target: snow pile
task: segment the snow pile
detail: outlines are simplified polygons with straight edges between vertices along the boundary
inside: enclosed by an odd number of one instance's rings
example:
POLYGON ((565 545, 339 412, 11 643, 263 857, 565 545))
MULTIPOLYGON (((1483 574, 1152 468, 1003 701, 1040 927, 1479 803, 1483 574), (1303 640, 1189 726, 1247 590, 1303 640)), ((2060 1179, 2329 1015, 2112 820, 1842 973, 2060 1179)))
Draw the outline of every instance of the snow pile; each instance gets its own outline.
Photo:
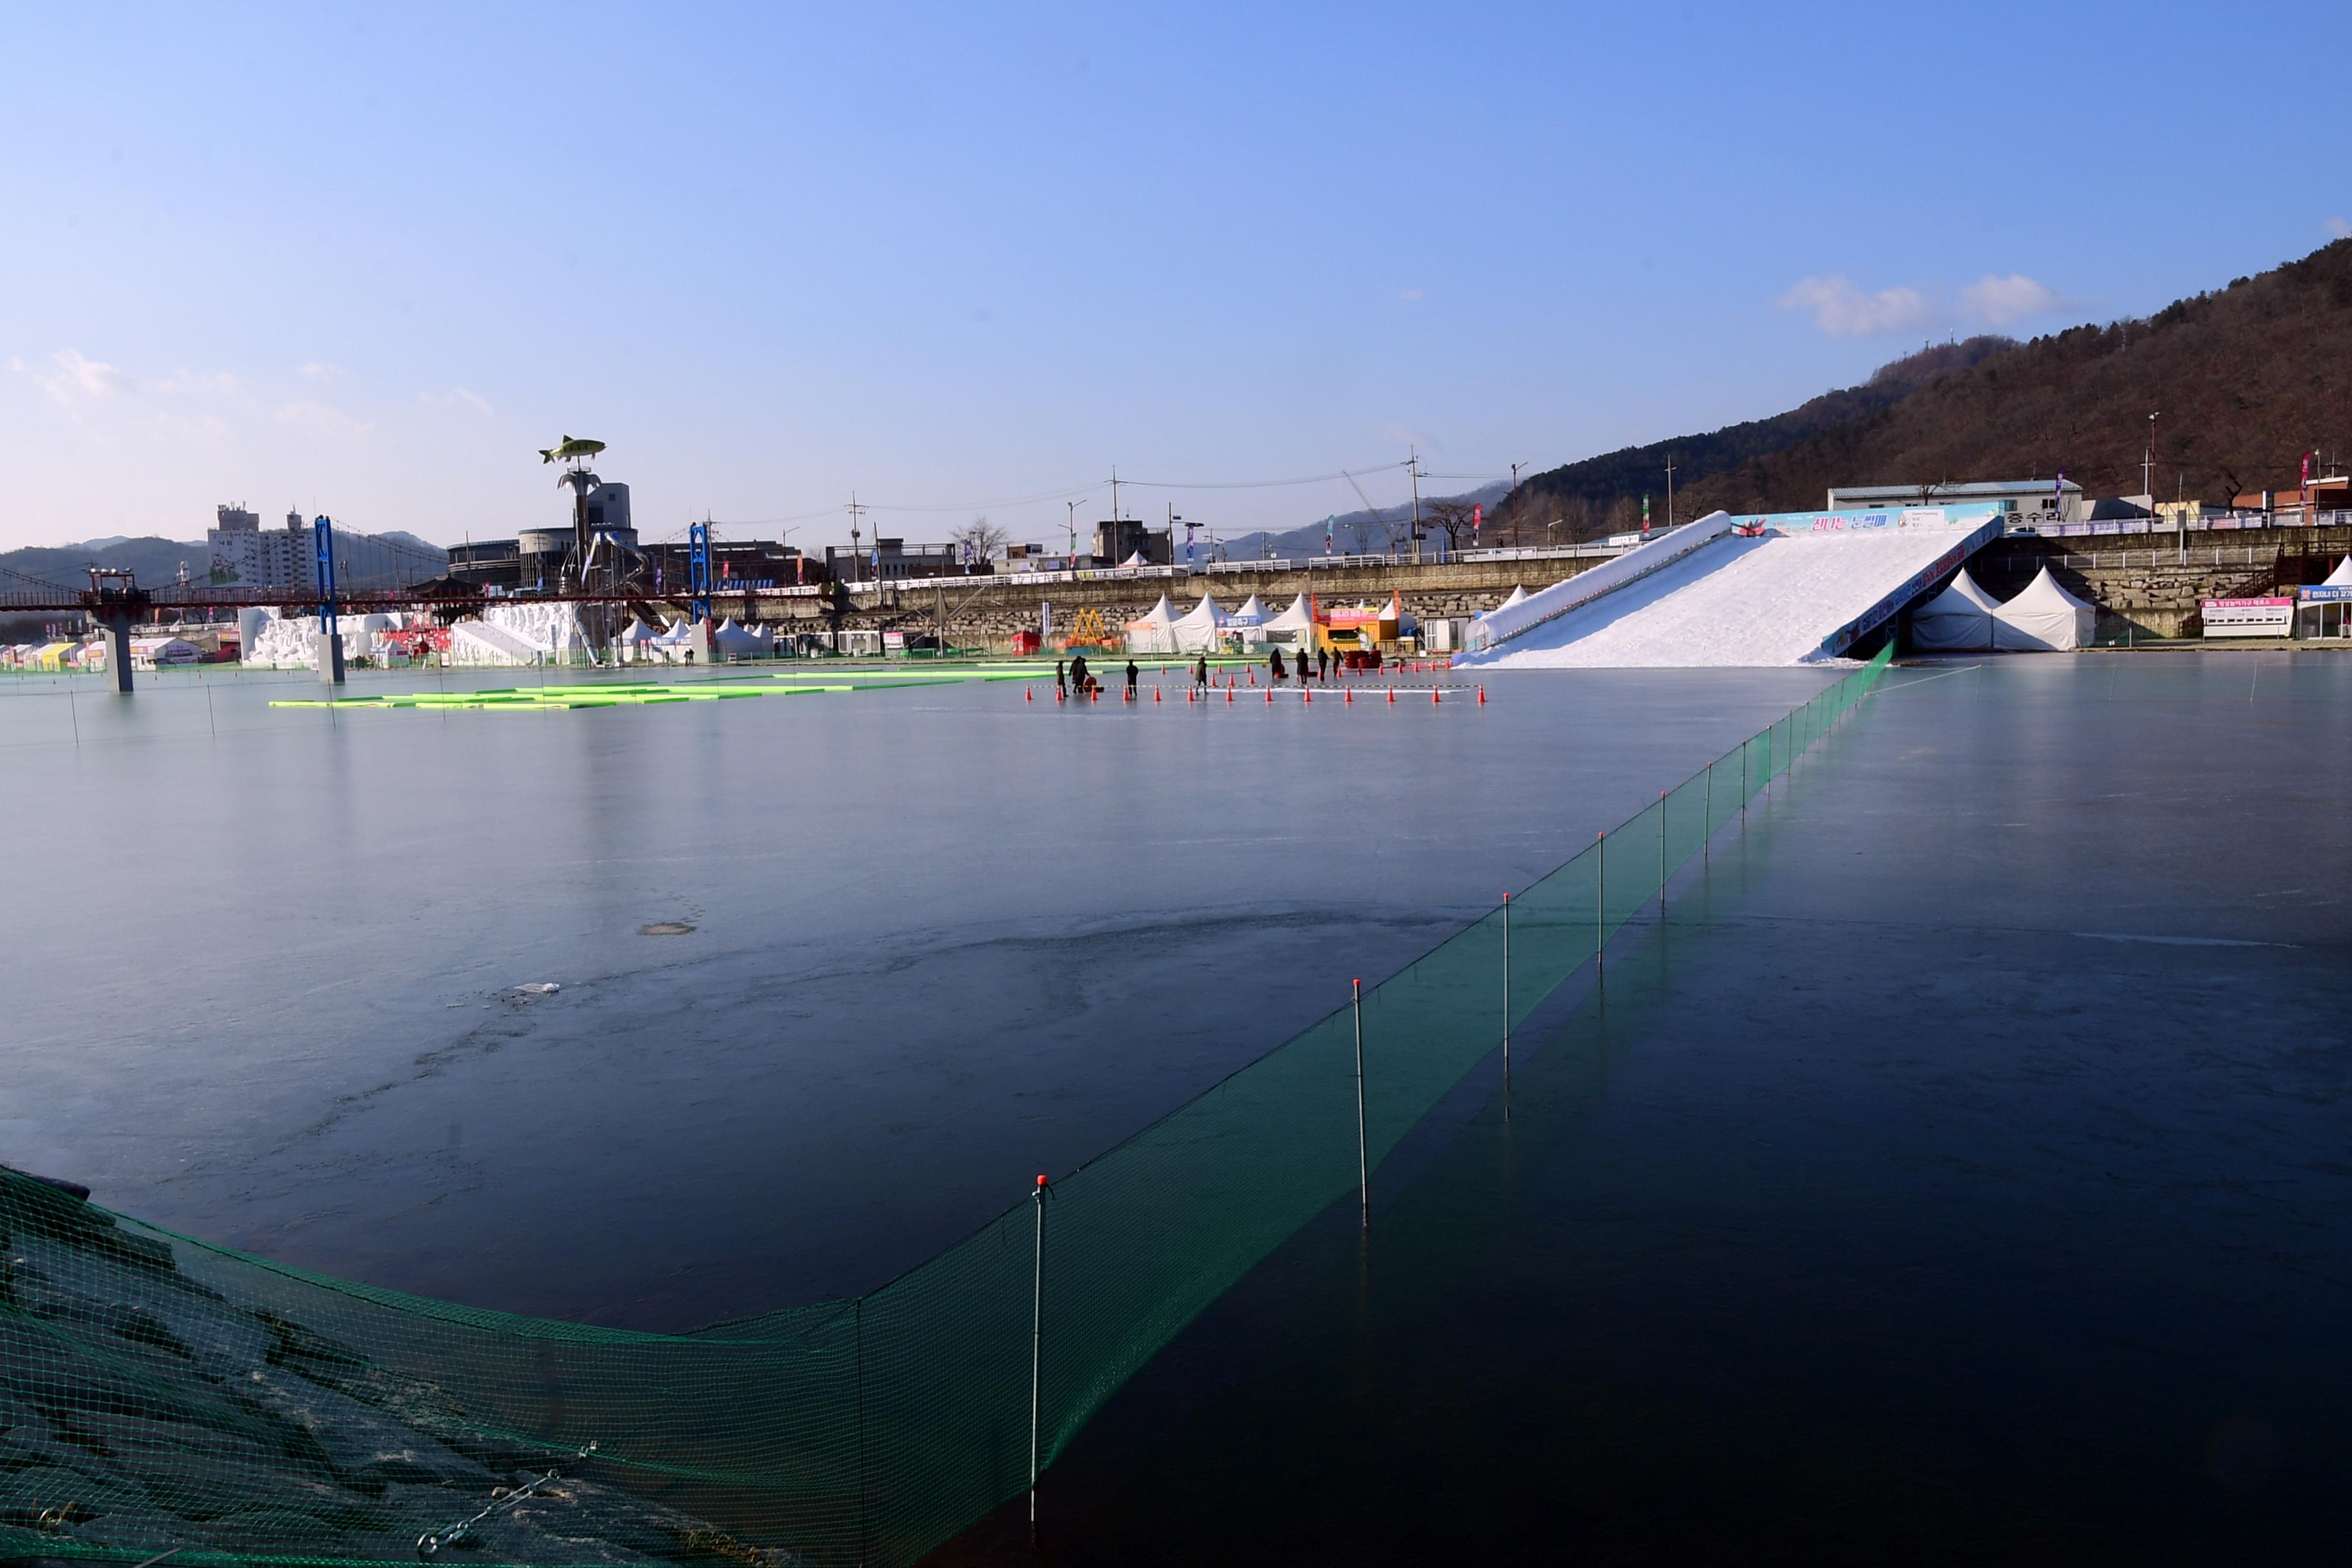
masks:
POLYGON ((1462 656, 1456 664, 1484 668, 1650 668, 1789 666, 1822 660, 1822 642, 1969 536, 1977 525, 1971 524, 1811 535, 1769 532, 1758 538, 1728 534, 1486 652, 1462 656))
MULTIPOLYGON (((286 669, 315 668, 314 640, 322 623, 317 616, 286 617, 275 609, 240 612, 239 662, 246 667, 286 669)), ((423 618, 407 613, 372 613, 338 616, 338 627, 346 661, 377 654, 383 631, 397 629, 423 618)))
POLYGON ((576 604, 523 602, 486 607, 480 619, 457 622, 451 627, 450 663, 454 665, 501 667, 564 661, 590 651, 576 604))

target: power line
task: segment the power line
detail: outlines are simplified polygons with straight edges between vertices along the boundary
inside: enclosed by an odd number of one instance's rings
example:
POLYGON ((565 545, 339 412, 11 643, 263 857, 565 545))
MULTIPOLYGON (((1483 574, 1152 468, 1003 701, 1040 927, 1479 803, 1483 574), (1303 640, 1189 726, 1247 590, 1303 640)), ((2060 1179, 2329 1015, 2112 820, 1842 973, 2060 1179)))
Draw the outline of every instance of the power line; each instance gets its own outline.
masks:
MULTIPOLYGON (((1156 488, 1187 489, 1241 489, 1292 487, 1339 482, 1351 478, 1350 471, 1340 470, 1305 478, 1241 481, 1168 481, 1137 480, 1121 478, 1119 484, 1156 488)), ((1391 463, 1353 471, 1359 474, 1372 473, 1385 468, 1406 468, 1406 463, 1391 463)))

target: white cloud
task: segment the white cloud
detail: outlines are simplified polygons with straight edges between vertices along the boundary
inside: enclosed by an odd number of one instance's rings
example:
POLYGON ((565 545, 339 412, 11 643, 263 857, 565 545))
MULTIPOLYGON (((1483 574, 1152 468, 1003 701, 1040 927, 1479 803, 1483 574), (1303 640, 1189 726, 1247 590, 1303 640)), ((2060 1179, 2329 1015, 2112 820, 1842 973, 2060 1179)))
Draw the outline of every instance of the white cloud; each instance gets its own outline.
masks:
POLYGON ((1975 283, 1960 289, 1961 303, 1968 312, 1999 328, 2031 317, 2048 314, 2063 308, 2066 302, 2057 292, 2036 280, 2018 273, 2004 278, 1989 273, 1975 283))
POLYGON ((1392 290, 1394 297, 1401 301, 1411 302, 1423 300, 1426 290, 1418 287, 1400 287, 1392 290))
POLYGON ((78 350, 65 348, 49 355, 51 369, 44 371, 12 360, 12 368, 25 368, 45 393, 69 407, 79 402, 135 395, 139 389, 133 378, 114 365, 88 358, 78 350))
POLYGON ((1906 329, 1927 320, 1933 313, 1927 298, 1916 289, 1899 287, 1869 293, 1843 276, 1803 278, 1776 301, 1783 309, 1811 311, 1817 329, 1832 337, 1871 335, 1906 329))
POLYGON ((2323 225, 2325 232, 2334 238, 2352 237, 2352 221, 2340 216, 2327 218, 2323 225))
POLYGON ((299 374, 306 379, 324 381, 339 379, 350 374, 341 366, 327 362, 308 362, 299 367, 299 374))
POLYGON ((496 417, 495 410, 481 395, 461 386, 455 386, 443 393, 420 393, 419 401, 424 404, 451 405, 461 404, 470 406, 485 416, 496 417))
POLYGON ((278 407, 275 415, 279 421, 320 437, 348 437, 366 433, 372 426, 313 399, 299 399, 278 407))

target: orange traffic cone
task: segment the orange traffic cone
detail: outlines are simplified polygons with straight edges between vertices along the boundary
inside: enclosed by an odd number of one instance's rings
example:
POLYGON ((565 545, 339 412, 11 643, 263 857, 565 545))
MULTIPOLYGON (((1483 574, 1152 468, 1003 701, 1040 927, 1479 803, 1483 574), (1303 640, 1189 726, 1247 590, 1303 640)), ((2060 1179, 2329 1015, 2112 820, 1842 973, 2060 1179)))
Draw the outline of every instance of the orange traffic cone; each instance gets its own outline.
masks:
POLYGON ((1345 689, 1343 691, 1343 702, 1352 704, 1352 689, 1345 689))
POLYGON ((1234 691, 1229 682, 1225 693, 1225 700, 1230 704, 1234 702, 1234 691))
POLYGON ((1274 692, 1271 685, 1266 689, 1265 695, 1265 700, 1270 705, 1274 700, 1274 692))
POLYGON ((1155 687, 1153 700, 1156 704, 1161 700, 1160 688, 1155 687))
POLYGON ((1387 697, 1388 702, 1392 705, 1395 701, 1395 689, 1392 686, 1388 689, 1387 697))
POLYGON ((1477 687, 1477 695, 1476 700, 1478 705, 1485 705, 1486 700, 1483 685, 1477 687))
POLYGON ((1433 705, 1437 704, 1441 700, 1441 691, 1439 688, 1432 687, 1432 694, 1433 705))

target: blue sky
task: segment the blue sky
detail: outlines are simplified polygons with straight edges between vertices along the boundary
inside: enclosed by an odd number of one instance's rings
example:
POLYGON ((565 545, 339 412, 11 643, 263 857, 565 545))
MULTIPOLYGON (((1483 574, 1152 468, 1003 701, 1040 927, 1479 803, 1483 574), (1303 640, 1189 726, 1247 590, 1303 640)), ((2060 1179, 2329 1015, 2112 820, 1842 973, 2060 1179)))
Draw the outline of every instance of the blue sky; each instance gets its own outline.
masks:
MULTIPOLYGON (((811 546, 845 539, 849 493, 880 504, 884 531, 932 539, 982 510, 1022 539, 1061 539, 1065 494, 1106 476, 1221 484, 1397 464, 1416 441, 1435 474, 1486 477, 1780 410, 1948 331, 2032 331, 2145 310, 2316 248, 2352 220, 2352 163, 2328 91, 2275 90, 2343 19, 2332 6, 523 6, 17 7, 0 14, 0 462, 8 475, 0 547, 130 532, 195 537, 225 500, 455 541, 561 519, 566 505, 533 453, 565 433, 600 437, 649 538, 704 514, 811 546)), ((1242 530, 1297 525, 1355 503, 1343 484, 1134 491, 1129 510, 1242 530)), ((1405 493, 1393 468, 1364 480, 1378 501, 1405 493)))

